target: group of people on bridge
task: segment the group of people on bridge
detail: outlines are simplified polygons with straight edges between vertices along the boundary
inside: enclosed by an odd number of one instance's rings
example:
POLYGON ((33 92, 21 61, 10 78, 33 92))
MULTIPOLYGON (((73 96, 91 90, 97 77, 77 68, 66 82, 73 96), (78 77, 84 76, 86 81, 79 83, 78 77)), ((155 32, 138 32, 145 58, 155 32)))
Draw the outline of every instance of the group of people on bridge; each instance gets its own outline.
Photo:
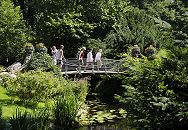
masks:
MULTIPOLYGON (((82 47, 82 49, 81 47, 76 55, 78 66, 83 66, 85 67, 85 71, 89 66, 93 66, 95 62, 97 65, 97 70, 99 70, 101 68, 102 64, 102 49, 99 49, 95 56, 94 56, 92 52, 93 50, 94 49, 90 48, 87 50, 86 51, 86 47, 82 47)), ((56 46, 52 46, 51 51, 53 63, 54 65, 58 65, 61 69, 62 67, 66 62, 66 61, 63 50, 64 49, 64 45, 60 45, 60 48, 58 49, 57 50, 56 46)))
MULTIPOLYGON (((86 70, 90 65, 92 69, 94 67, 94 63, 96 63, 96 67, 98 71, 99 71, 102 66, 102 49, 99 49, 97 53, 94 56, 93 51, 93 49, 92 48, 86 49, 86 47, 81 47, 76 55, 77 61, 77 66, 76 70, 80 69, 77 67, 82 67, 86 68, 83 70, 86 70)), ((63 66, 64 64, 65 66, 66 61, 63 50, 64 49, 64 45, 60 45, 59 49, 56 48, 56 46, 52 46, 51 51, 53 61, 54 65, 58 65, 62 70, 63 66)), ((131 52, 131 54, 133 57, 140 58, 143 56, 141 52, 141 51, 140 47, 136 44, 132 47, 131 52)), ((145 49, 144 54, 144 55, 148 57, 151 56, 156 53, 156 50, 154 46, 152 45, 150 45, 145 49)))
POLYGON ((62 66, 66 61, 64 54, 63 48, 64 50, 64 45, 60 45, 60 48, 58 49, 57 50, 56 46, 52 46, 51 51, 52 57, 52 61, 54 65, 58 65, 59 67, 63 67, 62 66))

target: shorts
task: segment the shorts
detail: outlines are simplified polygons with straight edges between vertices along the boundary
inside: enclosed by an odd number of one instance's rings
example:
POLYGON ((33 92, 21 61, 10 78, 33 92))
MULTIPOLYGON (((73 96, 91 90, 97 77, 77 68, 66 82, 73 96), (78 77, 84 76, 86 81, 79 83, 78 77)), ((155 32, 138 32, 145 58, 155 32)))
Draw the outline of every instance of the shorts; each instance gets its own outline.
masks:
POLYGON ((97 62, 97 66, 99 69, 102 65, 102 61, 100 60, 95 61, 97 62))

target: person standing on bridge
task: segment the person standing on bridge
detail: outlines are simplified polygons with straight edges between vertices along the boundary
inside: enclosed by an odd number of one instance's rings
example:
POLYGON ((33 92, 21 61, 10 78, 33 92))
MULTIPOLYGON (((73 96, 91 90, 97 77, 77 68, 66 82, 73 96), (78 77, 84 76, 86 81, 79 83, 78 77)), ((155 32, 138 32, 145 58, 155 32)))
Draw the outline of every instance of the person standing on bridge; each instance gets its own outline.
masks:
POLYGON ((64 45, 60 45, 60 48, 58 49, 57 56, 57 64, 60 68, 61 69, 62 69, 62 65, 66 62, 66 58, 65 60, 63 49, 64 49, 64 45))
POLYGON ((93 68, 93 56, 92 51, 93 49, 92 48, 88 50, 90 51, 88 52, 86 61, 87 63, 86 62, 85 72, 86 70, 86 69, 90 64, 93 68))
POLYGON ((78 64, 80 65, 84 65, 84 60, 83 62, 84 58, 84 51, 87 49, 84 47, 82 47, 78 53, 78 64))
POLYGON ((99 49, 99 50, 96 55, 95 57, 95 61, 97 64, 97 69, 99 72, 100 67, 101 69, 102 63, 101 57, 102 55, 102 49, 99 49))
POLYGON ((57 51, 56 46, 52 46, 51 51, 52 57, 52 61, 55 66, 57 63, 57 57, 58 49, 57 51))

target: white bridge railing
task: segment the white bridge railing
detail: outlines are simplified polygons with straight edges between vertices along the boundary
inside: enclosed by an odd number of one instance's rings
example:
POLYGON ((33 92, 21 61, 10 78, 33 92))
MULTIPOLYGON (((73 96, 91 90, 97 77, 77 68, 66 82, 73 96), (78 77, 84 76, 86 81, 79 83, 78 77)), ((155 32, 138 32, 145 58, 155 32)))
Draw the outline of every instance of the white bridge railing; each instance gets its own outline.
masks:
POLYGON ((71 70, 73 74, 74 73, 82 73, 86 72, 91 73, 111 73, 115 72, 113 73, 118 73, 122 71, 122 60, 106 59, 102 59, 102 64, 101 68, 97 69, 97 63, 95 62, 93 62, 93 64, 88 66, 87 68, 86 65, 86 59, 83 59, 84 64, 80 64, 78 60, 75 58, 69 58, 65 60, 67 61, 66 62, 63 67, 62 71, 66 74, 68 74, 71 70))

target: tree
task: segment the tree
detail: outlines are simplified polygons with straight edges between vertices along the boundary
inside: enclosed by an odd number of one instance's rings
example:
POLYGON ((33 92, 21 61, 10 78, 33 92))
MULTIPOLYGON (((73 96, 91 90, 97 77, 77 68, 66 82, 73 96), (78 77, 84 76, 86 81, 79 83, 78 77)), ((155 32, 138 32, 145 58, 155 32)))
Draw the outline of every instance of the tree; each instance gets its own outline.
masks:
POLYGON ((145 13, 147 12, 136 7, 132 7, 121 19, 114 24, 114 30, 109 33, 106 38, 105 41, 107 45, 108 48, 111 48, 111 53, 109 53, 110 58, 111 57, 115 57, 120 54, 124 52, 127 52, 129 47, 135 45, 133 44, 137 44, 141 47, 141 51, 142 50, 147 47, 148 47, 148 45, 152 44, 159 49, 159 48, 164 47, 169 44, 173 43, 172 41, 171 32, 165 32, 161 30, 158 26, 156 26, 155 22, 150 16, 145 13))
POLYGON ((102 40, 113 28, 114 23, 121 17, 121 15, 125 13, 129 8, 127 1, 117 0, 110 0, 106 1, 100 0, 70 0, 72 1, 66 0, 43 0, 39 1, 37 0, 33 0, 27 2, 28 7, 33 13, 34 18, 32 24, 33 22, 32 28, 36 35, 36 39, 45 44, 48 48, 53 45, 60 46, 58 45, 63 43, 65 46, 65 55, 68 54, 67 58, 68 57, 75 56, 78 48, 86 45, 85 43, 90 39, 98 39, 102 40))
POLYGON ((29 32, 29 31, 26 27, 25 23, 24 23, 22 15, 21 16, 19 7, 14 7, 13 2, 12 4, 11 0, 2 0, 0 3, 0 49, 1 53, 0 58, 0 63, 9 65, 10 64, 18 60, 20 60, 21 57, 24 49, 24 46, 29 39, 31 38, 29 32))
POLYGON ((186 8, 186 1, 184 4, 181 0, 171 1, 173 0, 169 0, 165 1, 160 1, 156 2, 153 4, 149 4, 145 6, 147 14, 151 16, 155 21, 158 27, 159 27, 164 31, 172 32, 173 36, 175 40, 176 46, 183 46, 185 47, 188 42, 188 28, 187 24, 188 20, 188 16, 186 12, 188 11, 188 8, 186 8))
POLYGON ((128 68, 126 71, 128 75, 122 76, 123 80, 123 87, 125 88, 123 96, 117 96, 120 102, 122 102, 127 112, 133 114, 135 119, 139 123, 135 123, 141 126, 141 128, 146 127, 150 127, 153 129, 185 129, 188 127, 187 123, 188 119, 187 109, 188 110, 187 104, 188 98, 187 91, 188 93, 188 89, 187 71, 188 73, 187 64, 187 60, 188 48, 180 48, 182 49, 177 49, 175 53, 173 53, 168 50, 160 50, 156 56, 156 59, 152 60, 142 59, 135 59, 129 56, 125 57, 125 67, 128 68))

